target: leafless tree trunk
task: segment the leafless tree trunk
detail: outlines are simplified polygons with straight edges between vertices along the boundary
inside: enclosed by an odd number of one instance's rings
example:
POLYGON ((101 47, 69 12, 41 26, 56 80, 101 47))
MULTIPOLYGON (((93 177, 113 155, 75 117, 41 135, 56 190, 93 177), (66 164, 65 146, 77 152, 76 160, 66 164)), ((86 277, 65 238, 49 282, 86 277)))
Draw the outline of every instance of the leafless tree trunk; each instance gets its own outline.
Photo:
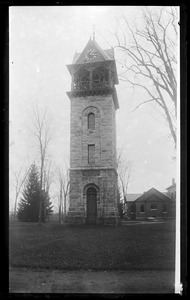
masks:
POLYGON ((123 197, 124 201, 124 205, 126 209, 126 206, 127 200, 128 186, 131 181, 131 163, 125 159, 122 153, 122 149, 121 151, 118 151, 117 164, 117 170, 119 182, 119 184, 123 197))
POLYGON ((70 190, 69 191, 70 185, 70 180, 69 169, 67 168, 66 167, 65 172, 63 170, 59 169, 59 176, 60 194, 60 198, 59 215, 59 220, 60 224, 64 224, 63 223, 66 218, 67 204, 67 200, 70 190))
POLYGON ((120 62, 122 65, 122 71, 120 75, 120 80, 128 83, 134 87, 143 89, 148 97, 137 106, 136 109, 146 103, 154 103, 164 117, 176 148, 176 128, 177 106, 177 81, 176 77, 177 69, 177 50, 177 36, 178 32, 177 28, 178 24, 177 13, 176 9, 172 7, 156 7, 158 8, 144 9, 143 16, 144 23, 142 27, 136 26, 135 30, 130 26, 125 16, 122 17, 123 27, 115 35, 117 42, 116 48, 121 49, 125 62, 120 62), (128 37, 128 40, 130 35, 130 42, 126 42, 128 37))
POLYGON ((67 206, 67 199, 69 192, 70 183, 69 178, 63 187, 64 195, 64 217, 66 220, 67 206))
POLYGON ((60 190, 59 205, 59 223, 62 224, 63 222, 63 204, 62 189, 62 180, 60 177, 60 190))
MULTIPOLYGON (((53 175, 52 166, 52 162, 50 161, 48 165, 44 167, 44 190, 47 195, 49 195, 49 193, 50 187, 53 181, 53 175)), ((46 222, 47 218, 49 222, 49 213, 47 216, 46 211, 46 207, 49 207, 49 203, 46 204, 48 205, 44 205, 44 219, 46 222)))
POLYGON ((42 200, 43 194, 42 196, 43 184, 43 178, 44 172, 45 160, 47 155, 47 151, 50 140, 50 122, 47 118, 47 113, 46 111, 44 112, 42 117, 41 118, 38 109, 33 108, 33 113, 34 111, 34 117, 33 128, 32 132, 37 139, 38 143, 38 147, 40 158, 40 190, 41 192, 39 210, 39 224, 43 223, 42 222, 42 200))

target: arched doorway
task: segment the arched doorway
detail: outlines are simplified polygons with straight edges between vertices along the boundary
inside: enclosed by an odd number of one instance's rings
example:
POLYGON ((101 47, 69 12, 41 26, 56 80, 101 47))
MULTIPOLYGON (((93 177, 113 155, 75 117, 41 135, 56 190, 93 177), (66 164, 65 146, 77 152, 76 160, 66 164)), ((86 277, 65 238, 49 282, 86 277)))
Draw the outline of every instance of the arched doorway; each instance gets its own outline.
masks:
POLYGON ((96 223, 97 211, 97 192, 95 188, 93 187, 89 187, 87 190, 87 224, 94 224, 96 223))

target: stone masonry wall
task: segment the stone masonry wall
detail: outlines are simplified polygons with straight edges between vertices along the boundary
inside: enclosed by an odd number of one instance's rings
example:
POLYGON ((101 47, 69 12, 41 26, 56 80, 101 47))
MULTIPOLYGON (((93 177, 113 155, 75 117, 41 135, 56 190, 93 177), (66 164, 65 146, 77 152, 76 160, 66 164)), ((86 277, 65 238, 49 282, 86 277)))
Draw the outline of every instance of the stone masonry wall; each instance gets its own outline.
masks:
POLYGON ((70 166, 72 168, 89 167, 93 167, 88 165, 87 145, 94 143, 96 152, 95 157, 95 166, 100 167, 115 167, 116 159, 115 155, 116 151, 115 123, 115 110, 112 95, 105 96, 96 96, 96 99, 94 96, 84 97, 71 98, 71 124, 70 128, 71 134, 71 140, 70 149, 71 153, 70 166), (87 127, 87 117, 89 112, 93 112, 95 115, 95 131, 90 132, 87 127))
POLYGON ((113 223, 115 223, 118 217, 117 204, 117 175, 114 169, 101 170, 94 169, 90 170, 71 170, 70 178, 71 178, 70 186, 71 190, 70 197, 70 202, 69 215, 70 221, 73 217, 73 221, 78 223, 80 218, 80 223, 85 223, 87 215, 87 205, 86 192, 88 188, 92 186, 96 188, 97 192, 97 223, 103 223, 106 219, 110 219, 108 223, 113 219, 113 223))
POLYGON ((104 95, 100 96, 94 96, 70 98, 71 100, 71 121, 70 128, 71 132, 70 151, 70 206, 68 216, 68 222, 85 223, 87 213, 86 192, 88 187, 92 186, 96 188, 97 192, 97 223, 103 223, 114 224, 118 222, 117 195, 117 174, 115 170, 116 164, 116 139, 115 110, 112 95, 104 95), (88 144, 95 144, 95 163, 88 163, 88 144), (92 112, 95 116, 95 130, 88 129, 88 114, 92 112))

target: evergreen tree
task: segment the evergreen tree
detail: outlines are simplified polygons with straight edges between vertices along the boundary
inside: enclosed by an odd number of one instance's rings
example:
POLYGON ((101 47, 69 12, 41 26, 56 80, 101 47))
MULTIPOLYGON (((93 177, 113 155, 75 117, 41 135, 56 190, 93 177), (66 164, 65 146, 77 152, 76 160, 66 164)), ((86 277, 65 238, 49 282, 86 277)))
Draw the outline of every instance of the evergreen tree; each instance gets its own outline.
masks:
POLYGON ((46 218, 50 215, 52 214, 53 210, 53 206, 51 200, 50 202, 50 198, 49 195, 47 191, 43 190, 42 193, 42 198, 43 196, 42 201, 42 222, 43 222, 47 221, 44 219, 46 218), (46 203, 46 216, 44 216, 44 206, 46 203))
MULTIPOLYGON (((48 193, 44 191, 40 192, 40 188, 39 173, 37 168, 35 164, 34 163, 31 167, 25 186, 23 192, 21 200, 19 204, 18 209, 17 216, 20 221, 27 222, 38 222, 39 217, 39 213, 40 197, 42 194, 42 206, 43 208, 46 202, 47 208, 47 214, 51 214, 52 210, 52 206, 49 197, 48 193)), ((42 208, 42 222, 46 221, 45 220, 45 216, 43 216, 43 212, 44 210, 42 208)))

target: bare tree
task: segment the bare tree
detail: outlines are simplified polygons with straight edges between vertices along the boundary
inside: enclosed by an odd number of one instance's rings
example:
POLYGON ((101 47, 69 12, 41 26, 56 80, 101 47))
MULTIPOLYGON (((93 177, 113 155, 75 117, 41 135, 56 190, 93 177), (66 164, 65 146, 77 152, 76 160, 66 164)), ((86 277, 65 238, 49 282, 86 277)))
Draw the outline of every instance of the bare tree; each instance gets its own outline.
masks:
POLYGON ((45 111, 41 117, 37 108, 33 108, 34 118, 33 124, 33 128, 32 132, 37 139, 38 143, 38 148, 40 159, 40 187, 41 193, 39 209, 39 224, 43 223, 42 222, 42 200, 43 196, 42 194, 44 174, 45 160, 46 160, 48 147, 50 140, 50 121, 47 117, 47 111, 45 111))
MULTIPOLYGON (((48 162, 44 167, 44 173, 43 188, 45 192, 46 195, 50 195, 49 194, 50 187, 53 182, 54 171, 52 169, 52 161, 48 162)), ((49 213, 47 216, 46 211, 46 207, 49 207, 49 203, 46 204, 48 205, 44 205, 44 220, 46 221, 47 217, 49 222, 49 213)))
POLYGON ((119 186, 124 200, 124 207, 126 207, 127 200, 127 196, 129 183, 130 183, 132 179, 131 178, 131 163, 127 160, 126 159, 123 154, 122 149, 119 152, 118 150, 117 163, 117 170, 119 182, 119 186))
POLYGON ((23 186, 23 184, 24 184, 28 174, 29 174, 30 170, 30 168, 29 168, 23 172, 23 170, 24 162, 23 165, 20 167, 18 171, 15 171, 13 170, 14 175, 15 179, 15 193, 14 210, 14 217, 16 217, 17 209, 17 203, 19 195, 23 186))
POLYGON ((63 222, 63 182, 62 173, 60 169, 59 172, 59 223, 62 224, 63 222))
POLYGON ((70 191, 70 180, 69 169, 67 168, 66 167, 64 172, 60 167, 58 171, 59 177, 59 220, 60 224, 63 224, 64 220, 65 218, 66 220, 67 206, 67 201, 70 191))
POLYGON ((134 29, 130 26, 125 16, 123 15, 121 20, 123 25, 115 35, 117 42, 116 48, 120 49, 122 51, 124 62, 119 61, 122 65, 122 71, 119 77, 121 81, 124 81, 136 88, 140 88, 144 90, 147 96, 146 100, 137 105, 136 109, 142 105, 147 103, 151 103, 155 104, 155 109, 159 108, 159 110, 164 117, 174 143, 176 149, 176 128, 177 106, 177 81, 176 77, 177 69, 177 46, 178 22, 177 9, 173 7, 158 7, 156 8, 146 8, 143 12, 143 24, 137 25, 137 23, 134 29))

